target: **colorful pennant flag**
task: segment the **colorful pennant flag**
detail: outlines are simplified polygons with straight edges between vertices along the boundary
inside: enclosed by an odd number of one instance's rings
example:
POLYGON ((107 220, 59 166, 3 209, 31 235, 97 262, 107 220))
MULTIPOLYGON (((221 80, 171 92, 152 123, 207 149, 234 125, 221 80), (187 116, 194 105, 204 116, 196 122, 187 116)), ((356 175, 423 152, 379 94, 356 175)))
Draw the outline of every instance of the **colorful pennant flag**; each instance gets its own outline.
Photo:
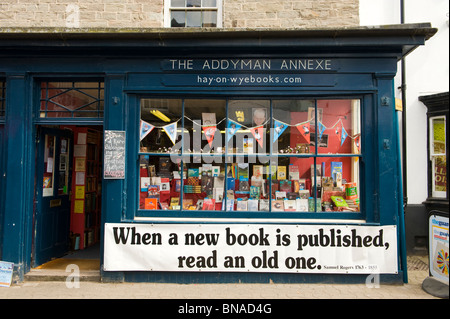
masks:
POLYGON ((214 139, 214 135, 216 131, 216 126, 214 125, 212 126, 203 126, 203 130, 206 138, 210 147, 212 147, 212 143, 214 139))
POLYGON ((319 120, 318 125, 318 134, 319 132, 318 140, 321 140, 323 134, 326 129, 325 125, 323 125, 319 120))
POLYGON ((360 154, 361 151, 361 144, 360 135, 358 135, 354 138, 354 142, 357 149, 360 154))
POLYGON ((310 123, 308 122, 304 122, 306 123, 301 123, 297 125, 296 126, 299 131, 303 137, 304 137, 308 144, 309 142, 310 144, 310 123))
POLYGON ((140 122, 140 141, 141 141, 156 127, 142 120, 140 122))
POLYGON ((263 141, 264 127, 262 126, 257 126, 259 127, 254 127, 250 128, 250 130, 256 140, 261 147, 263 147, 263 141))
POLYGON ((286 129, 288 126, 287 124, 279 121, 275 119, 274 120, 274 127, 273 142, 277 141, 277 140, 286 129))
POLYGON ((177 122, 175 122, 170 124, 169 124, 161 128, 167 133, 167 134, 171 140, 174 145, 175 143, 177 132, 177 122))
POLYGON ((231 137, 235 135, 237 131, 241 128, 241 125, 236 122, 235 122, 231 120, 228 121, 227 134, 227 142, 229 141, 231 137))
POLYGON ((342 146, 344 142, 348 135, 344 127, 342 125, 341 129, 341 133, 340 138, 341 142, 340 146, 342 146))

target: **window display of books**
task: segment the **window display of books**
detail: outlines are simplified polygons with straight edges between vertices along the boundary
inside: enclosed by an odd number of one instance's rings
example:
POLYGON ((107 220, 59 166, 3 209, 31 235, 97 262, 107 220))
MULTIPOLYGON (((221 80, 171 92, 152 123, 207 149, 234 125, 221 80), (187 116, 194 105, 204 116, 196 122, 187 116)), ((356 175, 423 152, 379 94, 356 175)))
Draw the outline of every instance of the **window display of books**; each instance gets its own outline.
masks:
POLYGON ((343 177, 343 167, 342 162, 334 161, 316 166, 316 170, 312 167, 293 164, 286 166, 280 165, 271 169, 269 165, 238 163, 216 165, 212 164, 191 164, 184 168, 183 175, 180 170, 182 166, 171 162, 169 157, 151 158, 147 155, 141 155, 140 162, 140 209, 149 210, 215 211, 232 212, 333 212, 359 212, 358 182, 347 182, 343 177), (329 176, 322 176, 322 172, 329 172, 329 176), (317 197, 313 197, 316 190, 317 197))

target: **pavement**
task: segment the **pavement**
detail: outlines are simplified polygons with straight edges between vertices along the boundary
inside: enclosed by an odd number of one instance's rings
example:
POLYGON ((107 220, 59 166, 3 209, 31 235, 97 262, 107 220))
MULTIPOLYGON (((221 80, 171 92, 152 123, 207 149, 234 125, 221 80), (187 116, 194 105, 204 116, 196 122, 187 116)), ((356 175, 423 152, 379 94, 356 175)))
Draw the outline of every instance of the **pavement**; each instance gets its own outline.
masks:
POLYGON ((400 285, 380 284, 373 283, 369 285, 363 284, 323 284, 319 283, 309 284, 280 284, 276 283, 262 284, 246 284, 242 283, 222 284, 183 284, 161 283, 103 283, 97 280, 91 280, 75 282, 71 281, 66 282, 67 274, 62 277, 49 278, 40 280, 39 277, 30 277, 21 283, 14 283, 9 287, 0 287, 0 299, 121 299, 140 299, 207 300, 236 299, 265 300, 335 299, 442 299, 431 295, 422 289, 422 283, 428 276, 428 260, 426 256, 408 257, 408 283, 400 285))

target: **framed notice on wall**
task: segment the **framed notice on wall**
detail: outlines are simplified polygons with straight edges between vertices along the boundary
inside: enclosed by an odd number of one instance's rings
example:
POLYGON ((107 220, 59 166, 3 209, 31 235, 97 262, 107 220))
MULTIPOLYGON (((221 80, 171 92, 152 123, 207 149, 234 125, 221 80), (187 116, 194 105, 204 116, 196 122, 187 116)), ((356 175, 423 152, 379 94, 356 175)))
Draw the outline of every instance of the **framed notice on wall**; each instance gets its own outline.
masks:
POLYGON ((125 179, 125 147, 126 135, 125 131, 119 131, 105 130, 104 135, 104 179, 125 179))

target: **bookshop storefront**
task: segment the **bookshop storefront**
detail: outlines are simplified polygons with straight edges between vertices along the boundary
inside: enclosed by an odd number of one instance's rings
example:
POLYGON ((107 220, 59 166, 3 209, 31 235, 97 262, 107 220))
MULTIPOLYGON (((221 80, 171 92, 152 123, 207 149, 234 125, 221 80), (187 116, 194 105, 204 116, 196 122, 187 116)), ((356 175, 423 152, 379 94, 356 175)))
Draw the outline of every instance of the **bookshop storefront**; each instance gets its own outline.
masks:
MULTIPOLYGON (((221 282, 297 282, 320 281, 364 282, 369 275, 381 275, 381 281, 406 281, 405 232, 403 218, 399 141, 393 84, 399 59, 424 43, 436 31, 426 24, 379 28, 362 28, 337 30, 239 31, 234 30, 194 32, 163 30, 134 33, 39 33, 2 35, 1 72, 4 79, 5 101, 2 154, 16 153, 3 159, 6 178, 2 182, 2 260, 13 262, 19 278, 42 259, 58 257, 56 250, 41 250, 50 239, 39 234, 45 221, 41 214, 48 207, 64 207, 66 195, 72 228, 76 217, 82 234, 81 249, 97 239, 101 246, 101 277, 106 281, 221 282), (65 95, 68 91, 77 93, 68 100, 65 95), (33 166, 31 177, 26 169, 33 166)), ((58 238, 69 234, 65 229, 58 238)))

